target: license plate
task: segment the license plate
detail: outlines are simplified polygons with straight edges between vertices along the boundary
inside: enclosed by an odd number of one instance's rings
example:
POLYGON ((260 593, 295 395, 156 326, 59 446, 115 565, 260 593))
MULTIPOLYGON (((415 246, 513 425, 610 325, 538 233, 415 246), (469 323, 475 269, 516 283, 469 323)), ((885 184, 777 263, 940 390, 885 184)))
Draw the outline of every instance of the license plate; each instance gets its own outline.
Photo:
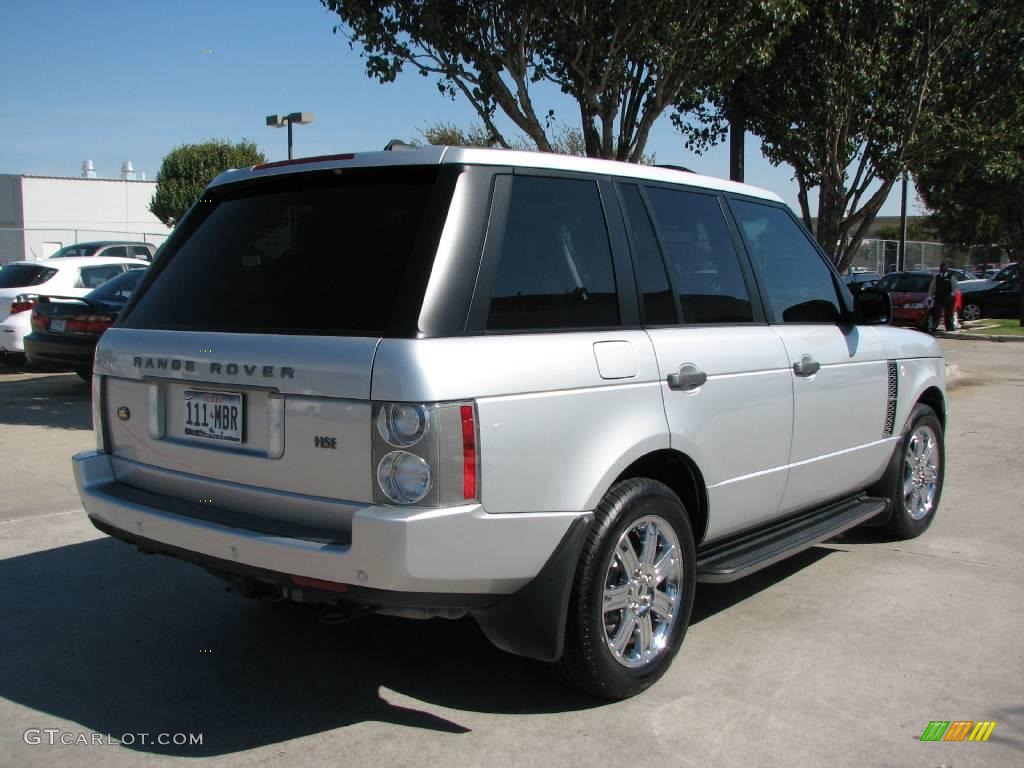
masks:
POLYGON ((244 407, 243 398, 240 393, 184 390, 184 434, 189 437, 240 444, 242 440, 244 417, 244 407))
POLYGON ((67 320, 55 318, 51 320, 50 327, 50 331, 56 333, 61 333, 65 332, 66 328, 67 320))

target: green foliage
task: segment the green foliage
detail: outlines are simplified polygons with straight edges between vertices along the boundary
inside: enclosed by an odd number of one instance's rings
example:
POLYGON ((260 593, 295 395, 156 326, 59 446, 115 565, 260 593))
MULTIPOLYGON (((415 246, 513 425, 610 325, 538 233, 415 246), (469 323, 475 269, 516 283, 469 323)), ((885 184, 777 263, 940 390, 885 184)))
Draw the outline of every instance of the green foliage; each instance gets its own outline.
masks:
MULTIPOLYGON (((555 151, 561 119, 535 102, 537 83, 553 84, 578 103, 580 145, 588 156, 641 162, 652 124, 670 107, 685 109, 699 105, 706 88, 733 80, 738 72, 764 63, 789 23, 800 13, 801 0, 721 0, 715 3, 682 3, 665 0, 618 0, 609 4, 568 0, 558 3, 535 0, 320 0, 342 20, 335 28, 364 50, 367 75, 389 83, 407 66, 427 77, 436 77, 440 92, 468 100, 499 147, 512 147, 494 120, 499 109, 540 151, 555 151)), ((576 134, 562 136, 562 148, 577 151, 576 134)))
POLYGON ((802 214, 808 226, 813 219, 808 192, 818 190, 816 237, 841 270, 846 269, 897 179, 928 157, 942 137, 928 129, 946 107, 943 95, 948 83, 956 77, 951 64, 959 51, 972 48, 976 51, 988 43, 975 32, 989 23, 990 7, 1006 0, 832 0, 806 4, 807 14, 793 26, 768 67, 747 74, 731 87, 708 92, 712 107, 688 120, 683 115, 676 119, 691 145, 700 149, 720 138, 730 108, 746 113, 749 129, 761 138, 764 153, 774 164, 788 163, 794 170, 802 214))
POLYGON ((934 150, 915 167, 915 181, 921 197, 931 212, 930 220, 946 241, 966 246, 994 245, 1006 250, 1015 261, 1024 257, 1024 100, 1024 14, 1018 1, 994 0, 988 4, 986 23, 973 30, 970 43, 958 50, 950 68, 954 76, 945 89, 943 114, 927 128, 933 135, 934 150))
POLYGON ((266 162, 266 158, 253 141, 245 140, 233 144, 225 140, 211 140, 198 144, 186 144, 174 148, 164 159, 157 177, 157 187, 150 205, 150 211, 167 226, 174 226, 199 197, 213 178, 226 169, 247 167, 266 162))

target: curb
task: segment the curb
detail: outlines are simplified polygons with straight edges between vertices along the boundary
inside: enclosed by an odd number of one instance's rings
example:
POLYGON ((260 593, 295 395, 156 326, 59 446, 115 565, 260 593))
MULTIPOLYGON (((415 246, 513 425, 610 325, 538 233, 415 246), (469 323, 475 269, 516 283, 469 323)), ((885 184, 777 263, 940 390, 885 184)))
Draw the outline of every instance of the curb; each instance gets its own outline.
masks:
POLYGON ((956 332, 937 331, 935 335, 937 338, 971 340, 979 340, 995 342, 1024 342, 1024 335, 1019 336, 984 334, 956 332))

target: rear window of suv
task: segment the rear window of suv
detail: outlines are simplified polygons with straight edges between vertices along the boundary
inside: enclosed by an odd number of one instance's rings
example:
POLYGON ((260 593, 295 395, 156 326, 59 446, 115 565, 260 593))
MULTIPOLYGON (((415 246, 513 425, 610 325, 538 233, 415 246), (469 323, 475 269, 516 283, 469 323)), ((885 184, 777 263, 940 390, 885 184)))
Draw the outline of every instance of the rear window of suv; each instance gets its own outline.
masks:
POLYGON ((417 315, 428 270, 416 256, 422 230, 431 229, 425 213, 440 172, 435 168, 371 169, 301 173, 248 181, 208 191, 165 247, 154 281, 142 289, 123 324, 130 328, 366 336, 407 335, 408 329, 397 325, 417 315))
POLYGON ((46 282, 56 273, 56 269, 35 265, 22 264, 4 266, 0 271, 0 288, 13 288, 35 286, 46 282))

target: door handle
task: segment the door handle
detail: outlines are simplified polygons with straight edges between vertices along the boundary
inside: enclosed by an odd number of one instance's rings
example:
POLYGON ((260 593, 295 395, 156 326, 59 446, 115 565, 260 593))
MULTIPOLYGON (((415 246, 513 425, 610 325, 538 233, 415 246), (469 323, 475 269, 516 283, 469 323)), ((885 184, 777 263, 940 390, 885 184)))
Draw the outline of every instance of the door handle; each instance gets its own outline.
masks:
POLYGON ((678 373, 672 373, 667 376, 667 384, 670 389, 686 391, 694 390, 705 384, 708 378, 706 373, 697 369, 696 365, 690 364, 685 364, 680 367, 678 373))
POLYGON ((802 377, 807 377, 816 374, 820 369, 821 365, 809 355, 803 355, 800 361, 793 364, 793 368, 795 375, 802 377))

